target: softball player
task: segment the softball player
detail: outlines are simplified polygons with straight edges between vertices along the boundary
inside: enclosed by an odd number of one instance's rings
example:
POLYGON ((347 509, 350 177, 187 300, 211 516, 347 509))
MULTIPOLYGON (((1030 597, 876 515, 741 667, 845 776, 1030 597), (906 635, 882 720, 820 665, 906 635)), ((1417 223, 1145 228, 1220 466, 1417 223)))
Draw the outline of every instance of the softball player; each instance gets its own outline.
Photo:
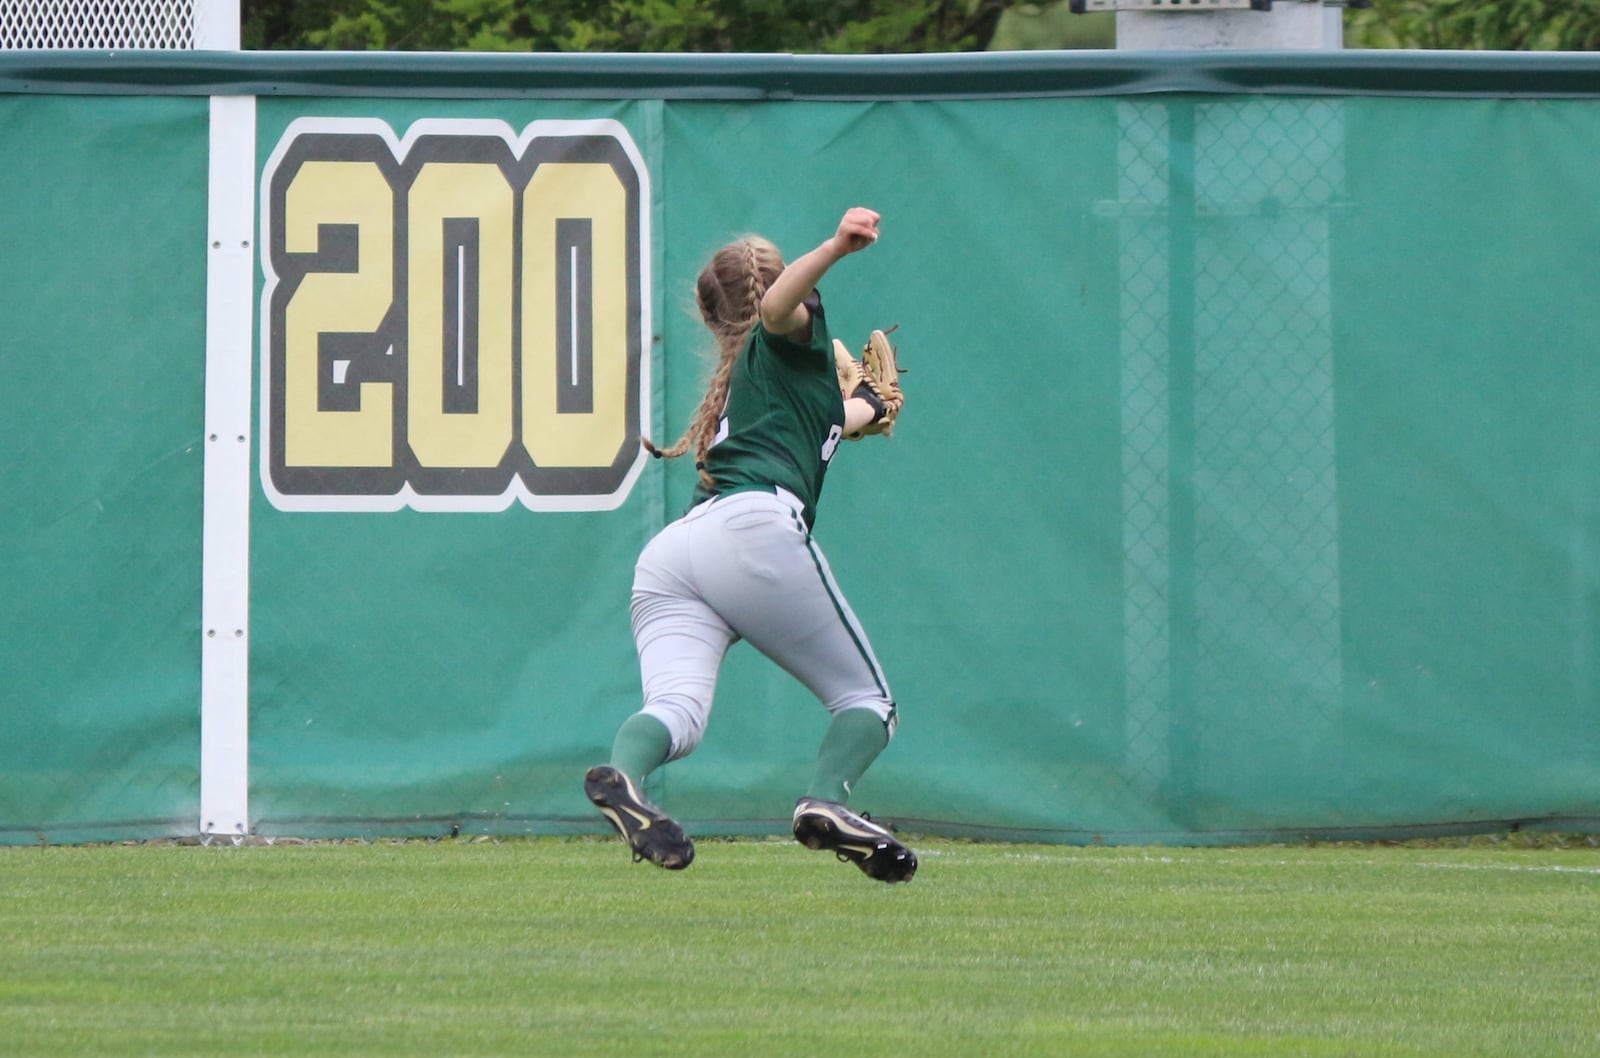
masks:
POLYGON ((744 638, 809 688, 831 714, 810 786, 793 811, 793 834, 808 848, 829 850, 880 882, 910 881, 918 860, 888 829, 846 807, 853 785, 887 745, 896 726, 896 708, 884 675, 811 530, 826 471, 841 441, 884 416, 876 400, 842 396, 817 283, 838 261, 877 242, 879 213, 857 206, 847 211, 830 238, 786 266, 777 248, 760 237, 745 237, 718 250, 697 281, 697 304, 721 351, 710 387, 684 436, 667 450, 642 442, 655 456, 676 457, 693 447, 701 477, 690 510, 648 543, 637 561, 630 612, 645 694, 643 708, 625 721, 616 734, 609 762, 588 770, 585 792, 641 859, 672 870, 689 866, 695 847, 679 825, 642 795, 642 783, 655 768, 693 752, 705 733, 720 665, 732 644, 744 638))

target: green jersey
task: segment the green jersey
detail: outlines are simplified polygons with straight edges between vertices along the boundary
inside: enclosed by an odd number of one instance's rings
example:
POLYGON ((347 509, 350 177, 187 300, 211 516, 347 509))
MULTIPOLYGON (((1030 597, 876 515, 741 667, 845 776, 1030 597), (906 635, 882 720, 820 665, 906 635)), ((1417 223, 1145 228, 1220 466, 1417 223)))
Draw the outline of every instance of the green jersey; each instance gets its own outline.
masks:
POLYGON ((832 341, 816 294, 805 301, 812 313, 810 342, 802 344, 768 332, 759 322, 737 358, 730 379, 727 401, 704 466, 716 487, 698 486, 693 498, 695 505, 713 496, 750 489, 779 487, 790 492, 804 503, 803 518, 812 526, 826 471, 843 435, 844 409, 833 360, 832 341))

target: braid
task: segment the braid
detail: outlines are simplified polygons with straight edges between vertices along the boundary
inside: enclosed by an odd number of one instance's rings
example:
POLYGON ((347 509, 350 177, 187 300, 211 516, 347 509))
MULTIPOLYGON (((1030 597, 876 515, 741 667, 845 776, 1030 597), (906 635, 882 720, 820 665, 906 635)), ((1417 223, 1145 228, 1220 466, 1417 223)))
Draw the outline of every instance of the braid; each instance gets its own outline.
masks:
POLYGON ((753 240, 744 240, 742 244, 744 249, 745 289, 744 318, 749 321, 747 331, 760 316, 762 299, 769 284, 764 278, 759 253, 760 246, 753 240))
POLYGON ((649 439, 641 437, 641 445, 656 458, 677 458, 693 447, 701 482, 709 489, 716 486, 704 465, 727 400, 733 365, 759 319, 761 302, 771 282, 785 267, 775 245, 752 235, 721 248, 702 272, 697 283, 697 298, 703 321, 716 339, 719 355, 708 389, 683 435, 670 447, 660 448, 649 439))

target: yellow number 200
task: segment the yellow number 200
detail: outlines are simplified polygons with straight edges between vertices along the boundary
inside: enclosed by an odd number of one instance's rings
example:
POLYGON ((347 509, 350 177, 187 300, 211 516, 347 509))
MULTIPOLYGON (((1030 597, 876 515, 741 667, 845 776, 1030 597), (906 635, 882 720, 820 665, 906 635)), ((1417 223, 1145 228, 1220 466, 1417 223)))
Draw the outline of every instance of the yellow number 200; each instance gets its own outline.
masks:
POLYGON ((263 485, 275 505, 288 510, 496 510, 516 501, 540 509, 603 509, 618 506, 638 473, 648 327, 648 174, 625 130, 614 122, 539 122, 517 137, 499 123, 420 121, 398 142, 381 122, 304 118, 288 128, 263 178, 264 327, 262 364, 263 485))

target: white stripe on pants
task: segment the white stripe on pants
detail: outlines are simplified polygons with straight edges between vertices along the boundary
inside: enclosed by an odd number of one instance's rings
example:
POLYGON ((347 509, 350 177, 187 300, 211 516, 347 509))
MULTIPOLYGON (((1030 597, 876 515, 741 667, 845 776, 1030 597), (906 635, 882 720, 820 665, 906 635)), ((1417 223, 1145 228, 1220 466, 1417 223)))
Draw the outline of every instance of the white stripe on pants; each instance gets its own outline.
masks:
POLYGON ((706 501, 663 529, 643 550, 636 565, 631 612, 643 683, 645 712, 661 720, 672 735, 671 760, 690 754, 704 736, 722 660, 732 644, 742 637, 810 689, 831 714, 850 708, 868 708, 887 720, 893 706, 891 692, 864 633, 801 518, 799 501, 791 494, 751 490, 706 501))

